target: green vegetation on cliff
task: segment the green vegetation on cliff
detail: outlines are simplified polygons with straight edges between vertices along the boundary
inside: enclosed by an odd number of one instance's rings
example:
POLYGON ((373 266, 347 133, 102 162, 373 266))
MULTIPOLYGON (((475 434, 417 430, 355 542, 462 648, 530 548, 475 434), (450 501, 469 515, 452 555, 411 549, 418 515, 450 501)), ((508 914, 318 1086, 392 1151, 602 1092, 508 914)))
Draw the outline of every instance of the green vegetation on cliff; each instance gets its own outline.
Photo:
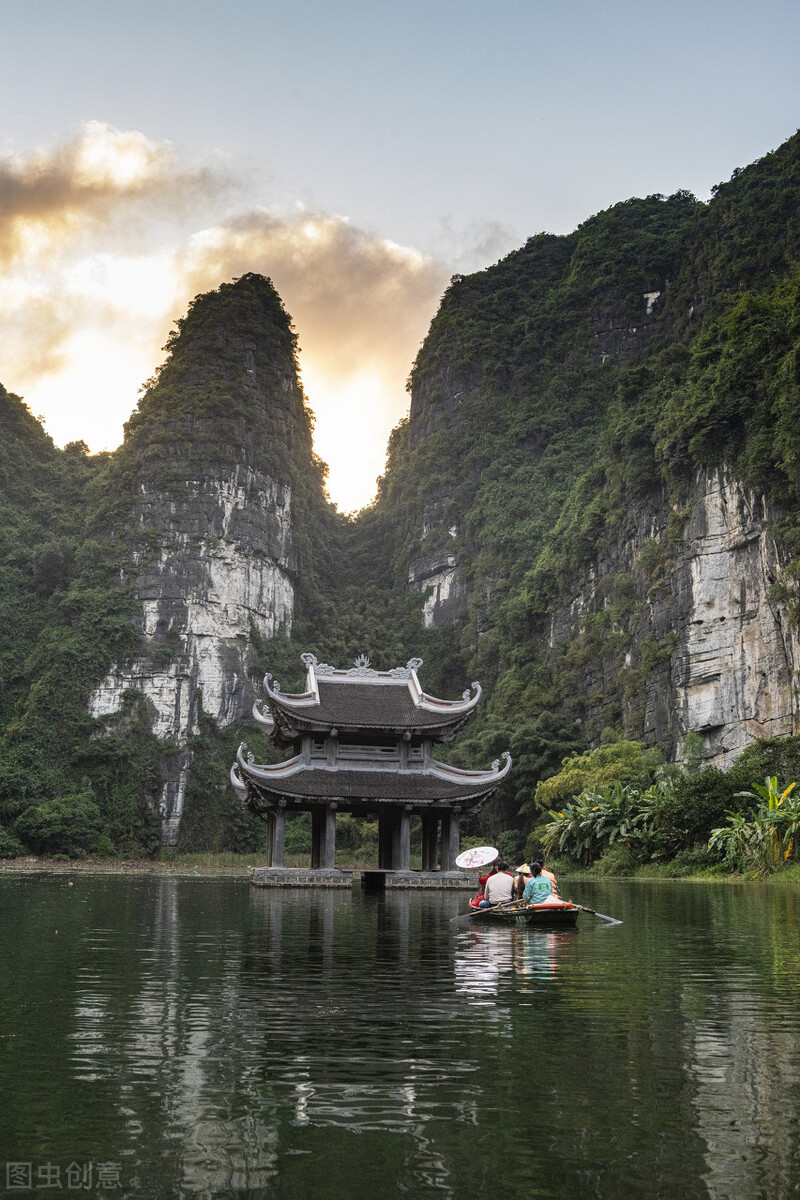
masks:
POLYGON ((58 451, 20 401, 3 393, 4 429, 10 431, 1 448, 3 479, 3 527, 0 536, 0 611, 3 633, 0 643, 0 735, 3 741, 0 756, 0 854, 12 852, 19 836, 28 847, 41 846, 69 853, 103 846, 150 852, 158 843, 158 825, 152 808, 160 779, 160 749, 152 735, 142 699, 131 695, 115 722, 114 735, 100 741, 88 710, 90 692, 114 661, 123 661, 135 652, 137 640, 133 591, 119 585, 121 539, 110 532, 98 533, 97 511, 103 504, 109 465, 108 455, 89 458, 82 443, 58 451))

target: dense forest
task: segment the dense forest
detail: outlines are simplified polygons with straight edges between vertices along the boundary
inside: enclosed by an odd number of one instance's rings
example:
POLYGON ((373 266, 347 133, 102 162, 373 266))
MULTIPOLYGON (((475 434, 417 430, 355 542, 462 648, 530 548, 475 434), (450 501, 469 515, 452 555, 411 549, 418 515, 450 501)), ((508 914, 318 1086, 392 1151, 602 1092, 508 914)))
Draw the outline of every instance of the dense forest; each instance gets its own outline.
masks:
MULTIPOLYGON (((722 467, 760 504, 779 564, 765 597, 789 631, 800 610, 800 134, 716 188, 706 204, 686 192, 628 200, 589 218, 569 236, 538 234, 497 264, 473 275, 453 278, 410 374, 411 412, 392 434, 376 502, 352 520, 338 515, 324 497, 324 467, 311 453, 311 418, 296 380, 296 345, 291 323, 269 281, 251 275, 197 299, 170 339, 168 359, 145 389, 117 453, 91 457, 80 442, 57 450, 19 399, 2 391, 0 570, 0 854, 35 852, 148 854, 160 844, 158 797, 162 781, 182 755, 191 759, 180 845, 249 849, 262 835, 225 786, 232 750, 242 732, 267 756, 245 717, 215 722, 200 707, 188 748, 155 734, 144 695, 131 687, 114 717, 90 717, 90 696, 115 663, 137 660, 168 667, 179 651, 167 628, 143 648, 135 582, 166 543, 157 512, 143 515, 141 493, 153 487, 179 505, 191 479, 247 468, 291 490, 291 545, 277 547, 277 531, 258 534, 294 589, 293 617, 266 637, 254 628, 242 661, 254 682, 268 666, 288 688, 299 683, 302 650, 339 664, 362 652, 383 668, 420 655, 426 689, 451 696, 477 678, 487 691, 480 717, 450 753, 463 765, 480 766, 510 748, 515 769, 472 830, 521 855, 543 844, 590 862, 610 850, 609 833, 588 843, 545 827, 547 810, 603 788, 602 803, 649 834, 624 840, 629 859, 699 853, 734 808, 747 817, 760 801, 732 799, 768 775, 800 775, 795 738, 756 742, 727 777, 714 766, 712 738, 680 728, 673 712, 653 726, 647 700, 677 670, 679 633, 672 611, 698 477, 722 467), (565 756, 582 763, 591 752, 601 755, 559 791, 565 756), (434 593, 446 565, 452 587, 439 604, 434 593)), ((730 849, 718 838, 717 859, 730 849)))

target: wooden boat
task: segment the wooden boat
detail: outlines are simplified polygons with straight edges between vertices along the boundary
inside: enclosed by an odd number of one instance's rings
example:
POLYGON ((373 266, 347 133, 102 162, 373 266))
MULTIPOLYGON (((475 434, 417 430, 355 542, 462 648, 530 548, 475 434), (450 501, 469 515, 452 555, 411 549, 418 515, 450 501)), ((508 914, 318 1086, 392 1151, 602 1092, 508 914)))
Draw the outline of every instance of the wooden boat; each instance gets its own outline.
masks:
POLYGON ((575 927, 581 908, 568 901, 562 901, 529 906, 519 903, 480 909, 476 908, 469 914, 472 920, 479 924, 527 925, 547 927, 575 927))

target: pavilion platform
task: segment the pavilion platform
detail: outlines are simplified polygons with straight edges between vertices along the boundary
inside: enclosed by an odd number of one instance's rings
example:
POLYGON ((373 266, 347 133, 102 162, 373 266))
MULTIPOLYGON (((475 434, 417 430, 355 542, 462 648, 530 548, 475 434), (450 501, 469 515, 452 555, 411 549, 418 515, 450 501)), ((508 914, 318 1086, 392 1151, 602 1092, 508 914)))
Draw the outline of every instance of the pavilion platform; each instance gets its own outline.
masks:
POLYGON ((477 891, 477 879, 458 871, 408 871, 366 868, 343 870, 327 868, 293 868, 264 866, 251 868, 251 884, 256 888, 327 888, 348 889, 359 886, 368 891, 375 892, 397 889, 414 890, 454 889, 473 892, 477 891))

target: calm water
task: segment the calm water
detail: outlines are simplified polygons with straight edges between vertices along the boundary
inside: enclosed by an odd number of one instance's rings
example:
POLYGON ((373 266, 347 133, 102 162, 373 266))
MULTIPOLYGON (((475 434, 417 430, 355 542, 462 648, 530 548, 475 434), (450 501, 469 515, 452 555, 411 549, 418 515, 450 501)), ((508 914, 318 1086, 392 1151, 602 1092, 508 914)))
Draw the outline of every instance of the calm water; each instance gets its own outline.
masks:
POLYGON ((365 896, 359 894, 252 891, 246 881, 127 878, 0 877, 0 1184, 30 1181, 32 1194, 111 1196, 337 1198, 516 1195, 558 1197, 796 1197, 800 1192, 800 897, 796 892, 747 886, 584 884, 569 889, 573 897, 624 919, 613 928, 586 916, 577 931, 479 930, 449 922, 465 903, 465 894, 365 896))

